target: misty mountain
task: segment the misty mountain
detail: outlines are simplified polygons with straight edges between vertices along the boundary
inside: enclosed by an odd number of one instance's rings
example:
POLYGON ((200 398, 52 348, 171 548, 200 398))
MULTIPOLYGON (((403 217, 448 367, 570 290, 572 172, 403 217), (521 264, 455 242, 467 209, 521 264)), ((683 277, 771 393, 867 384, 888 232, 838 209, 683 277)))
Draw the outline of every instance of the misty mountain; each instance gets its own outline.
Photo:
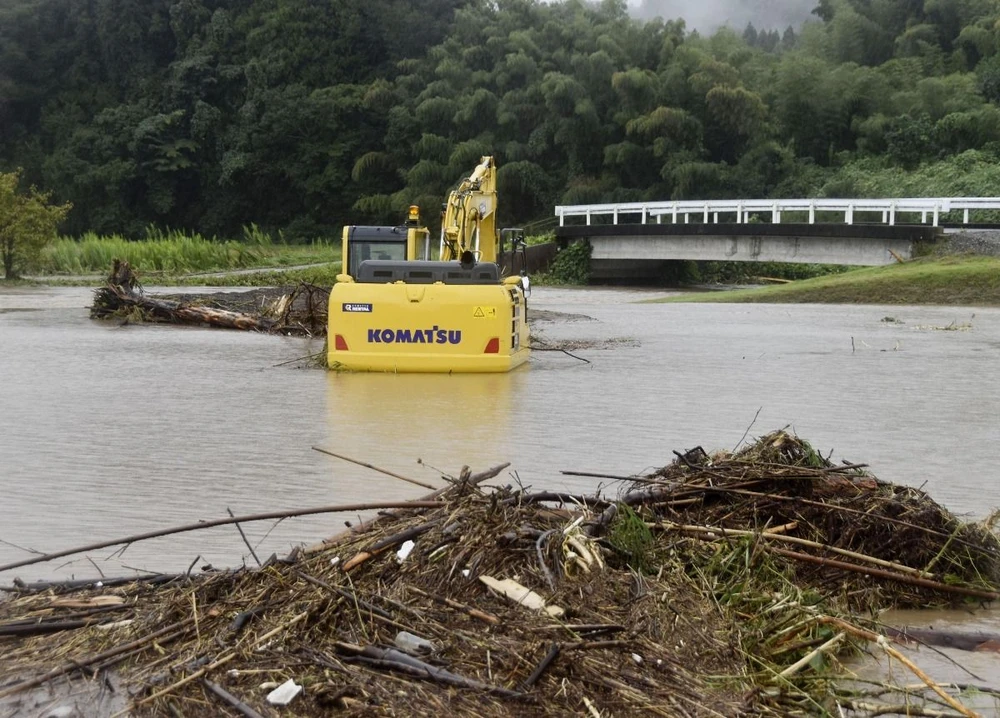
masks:
POLYGON ((641 0, 637 3, 633 0, 629 8, 630 14, 639 19, 650 20, 659 17, 665 20, 684 19, 687 30, 698 30, 701 34, 710 33, 722 26, 727 25, 740 33, 751 22, 757 30, 783 30, 790 25, 797 29, 807 20, 819 20, 812 12, 817 0, 706 0, 702 2, 692 2, 688 0, 641 0))

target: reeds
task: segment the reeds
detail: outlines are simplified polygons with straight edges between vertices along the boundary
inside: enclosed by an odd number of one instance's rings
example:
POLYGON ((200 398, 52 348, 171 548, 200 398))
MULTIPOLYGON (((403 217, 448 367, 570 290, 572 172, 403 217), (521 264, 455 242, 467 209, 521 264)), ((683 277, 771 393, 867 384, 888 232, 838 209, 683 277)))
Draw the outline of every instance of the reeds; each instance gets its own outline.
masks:
POLYGON ((82 274, 107 271, 115 259, 125 261, 145 273, 175 274, 218 271, 334 260, 339 253, 339 244, 320 239, 306 245, 286 245, 279 236, 278 242, 254 224, 245 227, 241 240, 226 240, 152 226, 148 227, 143 238, 133 239, 116 234, 101 236, 91 232, 77 238, 60 238, 44 250, 38 270, 46 274, 82 274))

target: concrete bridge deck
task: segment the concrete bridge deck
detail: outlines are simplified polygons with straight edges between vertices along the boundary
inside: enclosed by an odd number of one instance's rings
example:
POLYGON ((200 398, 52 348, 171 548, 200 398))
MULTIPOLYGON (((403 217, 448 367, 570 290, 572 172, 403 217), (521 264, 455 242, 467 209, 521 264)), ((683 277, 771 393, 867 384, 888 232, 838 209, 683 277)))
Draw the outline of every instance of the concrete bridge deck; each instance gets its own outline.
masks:
POLYGON ((880 265, 911 258, 917 245, 937 241, 944 233, 940 227, 912 225, 810 224, 722 224, 627 224, 560 226, 555 229, 557 242, 564 243, 585 239, 592 245, 591 268, 594 278, 632 278, 660 275, 666 261, 677 260, 813 263, 851 265, 880 265))

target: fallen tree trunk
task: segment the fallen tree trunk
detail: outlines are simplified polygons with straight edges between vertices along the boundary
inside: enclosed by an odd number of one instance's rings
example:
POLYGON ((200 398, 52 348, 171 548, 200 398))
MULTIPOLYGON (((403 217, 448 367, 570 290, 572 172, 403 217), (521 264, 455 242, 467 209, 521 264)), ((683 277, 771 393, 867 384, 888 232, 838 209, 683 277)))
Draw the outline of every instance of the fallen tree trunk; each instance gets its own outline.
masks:
POLYGON ((96 290, 91 316, 95 318, 105 318, 112 315, 119 315, 133 309, 140 311, 144 320, 151 321, 157 320, 254 331, 269 332, 276 322, 266 317, 224 310, 177 301, 153 298, 146 295, 127 262, 115 260, 113 268, 104 287, 96 290))

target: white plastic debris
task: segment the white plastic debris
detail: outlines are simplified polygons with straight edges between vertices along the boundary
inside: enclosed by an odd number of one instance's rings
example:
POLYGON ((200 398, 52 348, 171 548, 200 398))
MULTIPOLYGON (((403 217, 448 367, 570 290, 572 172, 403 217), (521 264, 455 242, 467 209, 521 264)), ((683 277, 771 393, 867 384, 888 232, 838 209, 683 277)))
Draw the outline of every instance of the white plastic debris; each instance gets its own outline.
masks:
POLYGON ((330 562, 331 566, 335 567, 336 566, 340 563, 340 558, 339 556, 331 559, 330 562))
POLYGON ((123 619, 123 620, 100 624, 93 626, 97 629, 104 631, 109 631, 114 629, 131 625, 134 621, 134 619, 123 619))
POLYGON ((470 574, 471 573, 469 569, 462 569, 461 573, 464 577, 469 578, 470 574))
POLYGON ((634 662, 639 665, 641 665, 643 661, 643 660, 642 656, 636 653, 631 653, 631 657, 634 662))
POLYGON ((406 631, 401 631, 394 637, 394 642, 397 647, 404 652, 416 655, 431 653, 435 650, 435 645, 430 641, 421 637, 406 631))
POLYGON ((561 617, 566 611, 561 607, 554 605, 548 605, 540 595, 515 581, 511 579, 500 580, 487 575, 480 575, 479 580, 491 589, 513 601, 530 609, 543 611, 548 615, 555 618, 561 617))
POLYGON ((303 690, 302 686, 295 683, 293 679, 288 680, 270 692, 267 696, 267 700, 270 704, 283 706, 287 705, 303 690))
POLYGON ((401 563, 405 560, 413 549, 415 545, 414 541, 410 540, 406 540, 401 546, 397 552, 397 561, 401 563))

